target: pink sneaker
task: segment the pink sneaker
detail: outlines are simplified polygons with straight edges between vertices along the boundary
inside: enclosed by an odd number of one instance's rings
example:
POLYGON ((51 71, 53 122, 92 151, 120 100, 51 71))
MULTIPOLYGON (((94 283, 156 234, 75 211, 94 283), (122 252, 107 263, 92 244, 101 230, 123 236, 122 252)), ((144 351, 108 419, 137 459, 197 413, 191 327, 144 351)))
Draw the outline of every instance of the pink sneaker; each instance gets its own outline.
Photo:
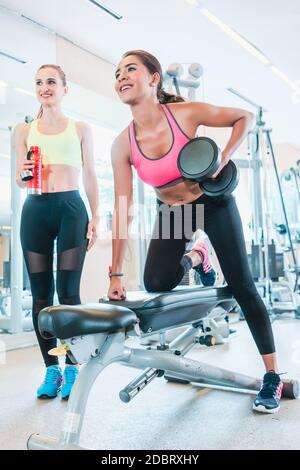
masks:
POLYGON ((282 392, 283 384, 280 378, 280 375, 271 370, 266 373, 263 378, 263 382, 260 390, 254 402, 253 406, 253 410, 260 412, 267 413, 277 413, 280 407, 280 401, 282 392))
POLYGON ((194 244, 192 249, 200 253, 202 257, 202 261, 196 266, 194 266, 195 274, 195 278, 196 284, 200 284, 199 279, 204 286, 214 286, 216 278, 216 273, 210 261, 208 251, 205 243, 199 241, 194 244))

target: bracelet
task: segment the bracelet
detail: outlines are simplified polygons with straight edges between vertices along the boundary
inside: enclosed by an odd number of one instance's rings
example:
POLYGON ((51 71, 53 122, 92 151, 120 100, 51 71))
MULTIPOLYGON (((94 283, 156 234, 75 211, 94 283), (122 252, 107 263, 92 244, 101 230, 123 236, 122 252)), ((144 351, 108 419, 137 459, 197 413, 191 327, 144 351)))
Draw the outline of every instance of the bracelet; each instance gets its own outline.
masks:
POLYGON ((122 272, 112 272, 112 268, 113 267, 109 266, 108 273, 109 278, 111 278, 113 276, 120 276, 120 277, 124 275, 122 272))

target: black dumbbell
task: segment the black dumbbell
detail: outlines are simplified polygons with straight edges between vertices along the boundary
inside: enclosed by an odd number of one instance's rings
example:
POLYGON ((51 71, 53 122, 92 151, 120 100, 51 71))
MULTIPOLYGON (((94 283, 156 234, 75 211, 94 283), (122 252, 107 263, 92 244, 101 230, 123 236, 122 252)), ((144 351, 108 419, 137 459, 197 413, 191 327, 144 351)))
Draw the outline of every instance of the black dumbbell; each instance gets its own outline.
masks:
POLYGON ((178 157, 178 168, 184 177, 198 181, 204 194, 211 196, 218 196, 230 194, 237 186, 239 179, 238 171, 236 165, 230 160, 228 164, 221 171, 216 178, 211 178, 217 171, 221 163, 221 151, 213 140, 207 137, 198 137, 188 142, 182 149, 178 157))

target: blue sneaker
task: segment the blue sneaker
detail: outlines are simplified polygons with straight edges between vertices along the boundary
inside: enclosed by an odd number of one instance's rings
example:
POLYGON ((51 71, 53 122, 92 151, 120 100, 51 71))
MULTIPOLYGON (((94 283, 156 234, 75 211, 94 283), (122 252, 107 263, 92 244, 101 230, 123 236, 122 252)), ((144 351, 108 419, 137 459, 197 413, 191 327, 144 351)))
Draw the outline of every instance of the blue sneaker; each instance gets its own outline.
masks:
POLYGON ((263 382, 260 391, 257 396, 254 402, 253 406, 253 410, 260 412, 267 413, 278 413, 280 406, 280 401, 283 385, 283 383, 280 378, 280 375, 271 370, 266 373, 263 378, 263 382))
POLYGON ((211 264, 209 257, 208 251, 205 243, 201 242, 196 242, 192 249, 196 251, 201 254, 202 260, 198 266, 194 266, 195 274, 195 283, 198 285, 202 283, 205 287, 214 285, 216 280, 216 272, 211 264))
POLYGON ((46 374, 45 378, 43 382, 39 387, 37 391, 37 399, 43 399, 56 398, 57 394, 61 387, 62 377, 62 372, 61 368, 57 365, 53 365, 46 368, 46 374))
POLYGON ((67 366, 64 371, 63 378, 61 393, 61 398, 64 400, 68 400, 73 386, 77 377, 79 373, 79 371, 77 367, 73 366, 67 366))

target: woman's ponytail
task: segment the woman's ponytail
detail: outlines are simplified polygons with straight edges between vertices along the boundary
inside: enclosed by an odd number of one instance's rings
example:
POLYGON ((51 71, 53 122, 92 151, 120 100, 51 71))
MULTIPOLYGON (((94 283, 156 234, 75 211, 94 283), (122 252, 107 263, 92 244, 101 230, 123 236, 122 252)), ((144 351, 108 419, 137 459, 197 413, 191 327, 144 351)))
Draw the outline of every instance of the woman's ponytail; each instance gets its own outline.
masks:
POLYGON ((43 106, 41 105, 39 109, 38 113, 35 119, 40 119, 42 117, 43 113, 43 106))
POLYGON ((179 102, 184 102, 185 100, 184 98, 179 95, 172 94, 167 92, 162 88, 161 89, 157 91, 159 92, 157 94, 159 102, 162 104, 174 103, 179 102))

